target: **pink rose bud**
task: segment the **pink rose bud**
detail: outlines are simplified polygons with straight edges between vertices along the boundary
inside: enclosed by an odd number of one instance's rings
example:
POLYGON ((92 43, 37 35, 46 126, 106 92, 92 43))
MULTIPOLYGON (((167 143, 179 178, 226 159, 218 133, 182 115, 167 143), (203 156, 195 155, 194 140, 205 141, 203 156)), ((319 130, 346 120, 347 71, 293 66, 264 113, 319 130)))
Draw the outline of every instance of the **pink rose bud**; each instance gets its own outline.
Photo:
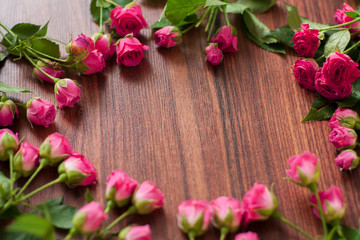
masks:
POLYGON ((256 233, 252 232, 245 232, 247 233, 242 233, 238 234, 235 236, 235 240, 260 240, 260 239, 256 233))
POLYGON ((293 38, 294 48, 297 54, 301 57, 310 58, 314 58, 316 50, 317 50, 320 45, 319 32, 319 30, 315 29, 309 29, 309 25, 307 24, 301 24, 301 26, 302 30, 297 31, 293 36, 293 38))
POLYGON ((28 177, 35 169, 39 164, 40 160, 39 155, 39 149, 28 142, 25 142, 21 143, 20 147, 17 153, 15 154, 14 159, 14 171, 19 173, 24 177, 28 177))
POLYGON ((80 100, 81 90, 76 84, 73 80, 66 78, 58 81, 55 85, 55 96, 58 103, 59 108, 61 109, 65 107, 72 107, 80 100))
POLYGON ((3 129, 0 129, 0 160, 8 160, 10 152, 16 153, 15 152, 18 150, 19 146, 19 141, 17 132, 15 135, 10 129, 5 129, 7 128, 3 129))
POLYGON ((118 170, 116 170, 112 172, 112 174, 107 178, 106 193, 106 199, 109 201, 113 201, 118 207, 122 207, 126 205, 130 202, 132 196, 137 186, 137 181, 136 181, 128 176, 125 172, 118 170))
POLYGON ((217 43, 219 48, 224 52, 228 52, 235 53, 238 51, 237 46, 238 43, 237 34, 236 28, 232 26, 223 26, 223 27, 219 29, 215 35, 211 38, 210 42, 213 43, 217 43))
MULTIPOLYGON (((53 77, 58 78, 62 78, 65 73, 65 72, 58 63, 53 63, 53 65, 46 64, 45 62, 39 60, 37 63, 37 66, 45 72, 53 77)), ((54 83, 53 79, 52 79, 46 75, 37 68, 35 67, 33 71, 33 75, 38 79, 41 81, 45 81, 47 82, 54 83)))
POLYGON ((157 45, 168 48, 177 45, 181 38, 181 33, 179 29, 173 26, 168 26, 159 30, 154 33, 155 43, 157 45))
POLYGON ((334 113, 330 120, 329 125, 332 128, 342 126, 350 128, 360 129, 360 118, 356 111, 346 108, 338 108, 334 113))
POLYGON ((39 98, 36 97, 29 100, 26 105, 27 117, 27 118, 30 122, 34 124, 43 126, 47 128, 51 126, 55 119, 56 115, 56 111, 55 106, 51 103, 43 99, 39 98))
POLYGON ((106 63, 102 53, 96 49, 93 49, 89 54, 86 59, 83 60, 76 63, 76 70, 83 74, 88 75, 90 75, 98 72, 102 72, 106 65, 106 63))
POLYGON ((313 60, 301 59, 300 57, 295 63, 292 67, 292 68, 295 78, 301 86, 308 90, 315 91, 315 75, 318 69, 319 68, 317 62, 313 60))
POLYGON ((356 152, 348 149, 343 151, 336 157, 335 162, 338 167, 340 167, 340 170, 350 170, 354 169, 358 166, 360 158, 358 157, 356 152))
POLYGON ((9 126, 13 124, 13 120, 14 120, 16 116, 18 119, 19 115, 18 109, 15 103, 11 100, 7 100, 4 102, 0 102, 0 126, 3 127, 9 126))
POLYGON ((115 27, 116 32, 122 37, 132 33, 134 36, 138 36, 140 31, 144 28, 148 26, 142 14, 140 5, 136 5, 129 8, 123 8, 119 6, 115 8, 111 11, 110 16, 112 22, 110 28, 115 27))
MULTIPOLYGON (((346 15, 346 12, 355 12, 355 10, 347 3, 343 3, 343 9, 337 9, 334 15, 334 19, 337 25, 338 24, 342 24, 354 20, 353 18, 346 15)), ((350 25, 343 26, 343 28, 349 28, 350 26, 354 29, 349 29, 349 30, 351 33, 358 32, 358 28, 360 28, 360 24, 359 22, 355 22, 350 25)), ((359 37, 359 33, 354 36, 359 37)))
POLYGON ((64 182, 70 187, 82 186, 86 186, 96 184, 97 175, 96 170, 93 164, 81 154, 76 152, 74 152, 68 157, 59 165, 58 170, 59 175, 65 174, 67 178, 64 182))
POLYGON ((118 45, 116 46, 117 58, 117 62, 120 66, 122 64, 128 67, 136 66, 139 65, 144 56, 143 50, 148 50, 148 46, 142 44, 139 40, 134 37, 129 36, 121 39, 118 41, 118 45))
POLYGON ((242 215, 241 208, 241 202, 234 198, 221 196, 215 200, 210 202, 210 204, 212 207, 214 211, 213 221, 212 221, 214 226, 219 229, 225 228, 229 231, 231 232, 235 232, 239 229, 241 222, 242 215))
POLYGON ((214 66, 218 65, 222 62, 223 58, 223 56, 222 52, 219 48, 217 43, 210 43, 208 47, 205 48, 205 53, 206 59, 208 62, 214 66))
POLYGON ((144 181, 135 191, 132 201, 136 209, 138 214, 148 214, 163 206, 163 201, 164 197, 163 193, 159 190, 155 184, 149 181, 144 181))
MULTIPOLYGON (((320 200, 321 204, 325 217, 326 222, 329 223, 335 220, 339 220, 340 219, 344 216, 345 212, 345 207, 343 202, 344 200, 340 188, 336 187, 337 186, 333 186, 328 190, 323 192, 319 192, 320 200)), ((315 195, 314 195, 310 198, 310 202, 314 204, 313 211, 315 215, 320 219, 320 215, 317 208, 318 204, 315 195)))
POLYGON ((92 38, 95 42, 95 49, 96 49, 101 53, 102 53, 105 60, 110 60, 110 59, 114 54, 116 49, 114 44, 112 41, 111 35, 109 34, 104 34, 106 35, 100 34, 96 34, 92 36, 92 38))
POLYGON ((47 137, 41 145, 40 147, 39 154, 41 158, 45 158, 49 160, 50 165, 55 165, 60 162, 62 161, 69 156, 70 156, 73 151, 73 149, 71 145, 66 137, 58 133, 53 133, 47 137))
POLYGON ((74 226, 77 231, 84 235, 88 235, 94 232, 99 229, 101 225, 108 217, 103 208, 101 204, 93 201, 84 206, 78 210, 74 216, 72 221, 74 226))
POLYGON ((74 57, 75 60, 80 61, 81 61, 87 58, 91 51, 94 50, 95 45, 93 40, 87 36, 83 34, 80 34, 78 37, 73 40, 67 45, 66 49, 69 54, 74 57))
POLYGON ((146 225, 142 226, 131 226, 127 227, 120 232, 119 235, 119 239, 122 240, 151 240, 151 231, 149 225, 146 225))
POLYGON ((201 200, 188 200, 183 202, 178 206, 178 210, 177 219, 179 228, 185 233, 190 234, 194 234, 193 237, 199 236, 205 233, 208 229, 214 212, 212 208, 208 202, 201 200))
POLYGON ((348 149, 352 149, 356 147, 357 143, 357 133, 352 129, 345 127, 340 126, 333 129, 331 133, 330 132, 329 141, 339 150, 348 149))
POLYGON ((243 207, 245 225, 252 221, 265 220, 271 216, 278 206, 278 202, 274 194, 265 186, 261 184, 255 183, 253 187, 245 194, 242 203, 242 209, 243 207))
POLYGON ((305 151, 303 154, 299 155, 292 156, 292 157, 288 159, 288 164, 290 165, 290 169, 286 170, 286 172, 293 182, 301 186, 307 187, 308 186, 312 184, 317 184, 319 180, 319 174, 320 174, 318 162, 318 158, 313 154, 311 152, 305 151))

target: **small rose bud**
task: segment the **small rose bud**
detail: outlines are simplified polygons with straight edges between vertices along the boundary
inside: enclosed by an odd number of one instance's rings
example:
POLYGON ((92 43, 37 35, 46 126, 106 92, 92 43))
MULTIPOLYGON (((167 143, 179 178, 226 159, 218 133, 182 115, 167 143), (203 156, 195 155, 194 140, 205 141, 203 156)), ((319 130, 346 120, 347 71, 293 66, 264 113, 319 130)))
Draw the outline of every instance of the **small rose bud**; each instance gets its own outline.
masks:
POLYGON ((333 129, 331 133, 330 132, 329 141, 339 150, 348 149, 352 149, 356 147, 357 141, 357 133, 353 129, 345 127, 340 126, 333 129))
MULTIPOLYGON (((354 8, 353 8, 347 3, 343 3, 343 9, 337 9, 334 15, 334 19, 336 23, 337 24, 341 24, 352 21, 355 19, 351 17, 346 14, 348 12, 355 12, 354 8)), ((349 29, 350 33, 355 33, 350 36, 354 37, 359 37, 360 35, 358 32, 359 26, 360 28, 360 23, 357 21, 351 24, 340 27, 343 28, 347 28, 352 27, 349 29)))
POLYGON ((116 170, 112 172, 112 174, 107 178, 106 193, 106 199, 109 201, 113 201, 118 207, 122 207, 126 205, 130 202, 132 196, 137 186, 137 181, 136 181, 128 176, 125 172, 118 170, 116 170))
MULTIPOLYGON (((58 63, 54 63, 51 65, 39 60, 37 63, 37 66, 42 70, 53 77, 58 78, 62 78, 65 73, 65 72, 58 63)), ((45 81, 47 82, 54 83, 53 79, 52 79, 46 75, 37 68, 35 67, 33 71, 33 75, 38 79, 41 81, 45 81)))
POLYGON ((66 137, 58 133, 53 133, 47 137, 41 145, 40 147, 39 154, 41 158, 45 158, 49 160, 50 165, 55 165, 60 162, 62 161, 69 156, 70 156, 73 151, 73 149, 71 145, 66 137))
POLYGON ((295 78, 301 86, 308 90, 315 91, 315 76, 318 69, 318 65, 315 60, 311 60, 303 59, 299 58, 295 63, 292 67, 292 68, 295 78))
MULTIPOLYGON (((321 204, 325 217, 326 222, 329 223, 333 221, 334 220, 338 220, 342 218, 344 216, 345 212, 345 207, 343 202, 344 200, 340 188, 336 187, 337 186, 333 186, 328 190, 323 192, 319 192, 319 195, 321 204)), ((310 198, 310 202, 314 204, 313 211, 314 214, 320 219, 320 215, 317 208, 318 204, 315 195, 314 195, 310 198)))
POLYGON ((76 63, 76 70, 83 74, 88 75, 90 75, 98 72, 102 72, 106 65, 106 63, 102 53, 96 49, 93 49, 89 54, 86 59, 83 60, 76 63))
POLYGON ((13 125, 13 121, 15 118, 16 115, 18 119, 19 118, 19 114, 18 109, 15 103, 11 100, 7 100, 4 102, 0 102, 0 126, 4 127, 9 126, 13 125))
POLYGON ((164 197, 163 193, 159 190, 155 184, 149 181, 144 181, 135 191, 132 201, 136 209, 138 214, 148 214, 163 206, 163 201, 164 197))
POLYGON ((39 153, 39 149, 28 142, 24 142, 22 143, 21 143, 20 147, 17 153, 15 154, 14 159, 14 171, 20 173, 23 177, 27 177, 32 174, 32 173, 39 164, 40 162, 39 153))
POLYGON ((237 47, 238 41, 236 28, 232 26, 223 26, 223 27, 219 29, 215 35, 211 38, 210 42, 213 43, 217 43, 219 48, 224 52, 228 52, 235 53, 238 51, 237 47))
POLYGON ((319 180, 319 174, 320 174, 318 162, 318 158, 313 154, 311 152, 305 151, 303 154, 299 155, 292 156, 292 157, 288 159, 288 164, 290 165, 290 169, 286 170, 286 172, 293 182, 301 186, 307 187, 308 186, 312 184, 317 184, 319 180))
POLYGON ((310 29, 309 25, 307 24, 301 24, 301 26, 302 30, 296 32, 293 37, 294 47, 295 50, 300 57, 314 58, 316 50, 317 50, 320 45, 319 32, 319 30, 315 29, 310 29))
POLYGON ((65 107, 72 107, 80 100, 81 90, 76 84, 73 80, 66 78, 58 81, 55 85, 55 96, 58 103, 59 108, 61 109, 65 107))
POLYGON ((87 36, 83 34, 80 34, 78 37, 73 40, 68 44, 66 49, 69 54, 73 56, 75 60, 80 61, 81 61, 87 58, 91 51, 94 50, 95 45, 93 40, 87 36))
POLYGON ((208 62, 214 66, 218 65, 222 62, 223 58, 223 56, 222 52, 219 48, 217 43, 210 43, 208 47, 205 48, 205 53, 206 59, 208 62))
POLYGON ((212 221, 214 226, 219 229, 226 228, 231 232, 236 232, 240 226, 241 222, 242 215, 241 208, 241 202, 235 198, 222 196, 211 202, 210 203, 214 211, 213 221, 212 221))
POLYGON ((350 170, 354 169, 358 166, 360 158, 358 157, 356 152, 352 150, 348 149, 343 151, 336 157, 335 162, 338 167, 340 167, 341 170, 350 170))
POLYGON ((119 40, 117 46, 116 45, 117 58, 117 62, 119 65, 123 64, 124 66, 131 67, 139 65, 144 57, 144 53, 143 52, 144 50, 148 50, 148 46, 142 44, 139 40, 134 37, 130 36, 129 36, 119 40))
POLYGON ((151 240, 151 230, 148 224, 143 226, 131 226, 127 227, 120 232, 119 235, 119 239, 122 240, 151 240))
POLYGON ((70 187, 83 186, 87 186, 92 184, 96 184, 97 175, 96 170, 93 164, 81 154, 76 152, 74 152, 68 157, 59 165, 58 170, 59 175, 65 174, 67 178, 64 182, 70 187))
POLYGON ((181 38, 181 34, 180 30, 176 27, 172 26, 168 26, 159 30, 154 33, 155 43, 156 45, 169 48, 174 46, 177 45, 181 38))
POLYGON ((199 236, 203 234, 208 230, 212 217, 214 213, 212 208, 208 202, 201 200, 188 200, 181 203, 178 207, 178 212, 177 216, 178 226, 184 233, 190 233, 194 234, 194 237, 199 236))
POLYGON ((47 128, 51 126, 54 121, 56 117, 56 111, 55 106, 51 103, 43 99, 36 97, 29 100, 26 105, 27 117, 27 118, 30 122, 34 124, 43 126, 47 128))
POLYGON ((360 129, 360 118, 358 114, 353 110, 346 108, 337 108, 330 120, 329 125, 332 129, 333 128, 341 126, 350 128, 355 129, 353 128, 360 129))
POLYGON ((77 211, 74 216, 72 221, 74 226, 77 231, 84 235, 88 235, 94 232, 99 229, 101 225, 108 217, 103 208, 101 204, 93 201, 84 206, 77 211))
POLYGON ((278 202, 275 196, 268 188, 261 184, 255 183, 253 187, 245 194, 242 203, 242 209, 243 207, 245 225, 252 221, 267 220, 271 216, 278 206, 278 202))
POLYGON ((9 151, 13 151, 14 153, 18 150, 19 146, 19 141, 17 132, 15 135, 10 129, 0 129, 0 160, 8 160, 9 158, 9 151))
POLYGON ((247 233, 242 233, 238 234, 235 236, 235 240, 260 240, 260 239, 256 233, 252 232, 245 232, 247 233))
POLYGON ((93 35, 92 38, 94 40, 95 44, 95 49, 96 49, 101 53, 102 53, 105 60, 110 60, 110 59, 114 54, 116 49, 114 44, 112 41, 111 35, 109 34, 104 34, 106 35, 101 34, 99 35, 93 35))

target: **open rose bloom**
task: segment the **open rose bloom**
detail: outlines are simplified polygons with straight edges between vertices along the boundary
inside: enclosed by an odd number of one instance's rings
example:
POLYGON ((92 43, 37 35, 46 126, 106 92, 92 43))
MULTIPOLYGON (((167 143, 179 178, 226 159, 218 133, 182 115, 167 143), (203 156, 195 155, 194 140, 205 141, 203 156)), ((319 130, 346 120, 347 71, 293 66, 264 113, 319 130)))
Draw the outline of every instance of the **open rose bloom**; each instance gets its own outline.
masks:
POLYGON ((124 8, 120 6, 119 6, 113 9, 110 14, 111 22, 111 26, 109 27, 115 27, 116 32, 121 36, 123 37, 129 34, 133 34, 135 37, 139 35, 140 31, 144 28, 148 26, 147 23, 143 17, 141 10, 141 6, 140 5, 136 5, 128 8, 124 8))
POLYGON ((43 99, 39 98, 32 98, 27 102, 26 107, 26 112, 27 118, 30 122, 30 123, 46 127, 47 128, 51 126, 54 121, 56 117, 56 111, 55 106, 51 103, 43 99))
POLYGON ((215 35, 211 38, 210 42, 213 43, 217 43, 222 52, 226 52, 235 53, 238 51, 237 47, 238 41, 236 28, 232 26, 225 26, 221 28, 220 28, 215 35))
POLYGON ((314 58, 316 50, 317 50, 320 45, 319 32, 319 30, 315 29, 310 29, 309 25, 307 24, 301 24, 301 26, 302 30, 296 32, 293 36, 294 49, 300 57, 310 58, 314 58))
POLYGON ((318 69, 318 65, 315 60, 311 60, 299 58, 292 67, 293 73, 295 77, 295 78, 302 87, 311 91, 315 91, 315 76, 318 69))
POLYGON ((130 35, 126 37, 119 40, 117 46, 116 45, 117 58, 117 62, 119 65, 123 65, 129 67, 131 67, 139 65, 144 57, 144 50, 148 50, 148 46, 144 45, 136 38, 130 35))

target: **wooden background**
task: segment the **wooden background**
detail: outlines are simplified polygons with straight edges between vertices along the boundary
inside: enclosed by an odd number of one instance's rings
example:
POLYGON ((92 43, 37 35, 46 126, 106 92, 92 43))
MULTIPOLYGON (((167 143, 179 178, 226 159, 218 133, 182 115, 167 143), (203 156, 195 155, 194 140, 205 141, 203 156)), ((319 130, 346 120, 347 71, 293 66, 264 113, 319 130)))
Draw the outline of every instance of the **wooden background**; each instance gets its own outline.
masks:
MULTIPOLYGON (((56 131, 68 137, 75 150, 82 153, 93 162, 99 173, 99 183, 90 189, 97 199, 105 203, 104 195, 106 179, 113 169, 121 169, 140 182, 148 179, 156 183, 166 196, 164 209, 147 216, 134 216, 119 224, 118 228, 130 223, 150 224, 155 240, 186 239, 177 228, 176 217, 177 205, 188 198, 211 200, 223 195, 241 198, 254 182, 270 185, 275 182, 274 190, 280 204, 279 208, 283 215, 313 235, 321 233, 321 224, 313 215, 307 201, 309 192, 283 179, 287 165, 286 161, 290 156, 310 150, 320 157, 322 170, 320 187, 324 190, 333 185, 338 185, 343 191, 348 209, 343 222, 355 227, 360 213, 359 169, 351 173, 342 174, 333 162, 337 152, 327 140, 330 130, 326 121, 301 124, 301 120, 306 114, 314 97, 313 93, 299 87, 291 73, 290 67, 296 59, 295 54, 277 55, 261 49, 251 42, 239 31, 239 53, 225 55, 224 64, 215 68, 204 62, 202 50, 207 43, 201 27, 198 31, 191 31, 184 37, 182 45, 170 49, 156 48, 150 29, 143 30, 141 38, 150 48, 140 66, 132 68, 118 66, 113 59, 103 73, 90 76, 70 76, 82 83, 82 100, 72 109, 58 110, 55 124, 48 129, 36 127, 32 130, 24 118, 16 122, 12 129, 19 132, 20 136, 38 146, 47 135, 56 131)), ((71 36, 82 33, 90 35, 99 29, 91 19, 89 8, 90 0, 1 0, 0 19, 9 26, 22 22, 42 24, 51 19, 47 35, 67 42, 71 36)), ((55 103, 52 84, 40 84, 32 76, 32 67, 25 61, 12 62, 10 58, 0 69, 0 81, 32 90, 34 94, 11 94, 12 98, 25 101, 33 96, 40 96, 55 103)), ((300 15, 322 23, 333 22, 333 12, 343 4, 340 0, 299 1, 287 0, 287 3, 297 5, 300 15)), ((275 219, 250 225, 249 229, 258 232, 261 239, 271 240, 304 238, 275 219)), ((84 188, 69 189, 63 184, 41 192, 31 199, 37 203, 49 198, 64 196, 66 203, 79 207, 85 204, 84 188)), ((272 29, 286 24, 287 16, 283 1, 279 0, 275 7, 259 17, 272 29)), ((145 19, 151 24, 160 16, 165 0, 144 0, 139 2, 142 6, 145 19)), ((56 169, 49 168, 38 176, 30 190, 56 177, 56 169)), ((219 238, 219 232, 212 229, 201 240, 219 238)), ((241 18, 233 15, 231 19, 239 28, 241 18)), ((7 163, 0 163, 1 168, 7 168, 7 163)), ((217 21, 217 27, 225 23, 217 21)), ((349 1, 353 6, 359 2, 349 1)), ((111 214, 113 218, 121 212, 111 214)))

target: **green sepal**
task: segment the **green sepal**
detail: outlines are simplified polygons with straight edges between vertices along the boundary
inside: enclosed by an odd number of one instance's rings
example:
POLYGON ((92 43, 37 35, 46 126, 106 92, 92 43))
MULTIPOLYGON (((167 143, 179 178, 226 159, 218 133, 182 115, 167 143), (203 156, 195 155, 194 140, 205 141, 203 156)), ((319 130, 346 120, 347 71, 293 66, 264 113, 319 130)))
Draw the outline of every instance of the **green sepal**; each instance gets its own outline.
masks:
POLYGON ((127 9, 137 5, 137 0, 133 0, 133 1, 127 4, 124 8, 127 9))
POLYGON ((11 197, 11 180, 4 175, 3 172, 0 171, 0 209, 11 197))
POLYGON ((86 220, 87 213, 85 212, 79 212, 81 213, 76 213, 73 218, 72 222, 75 229, 79 232, 80 232, 85 235, 89 233, 84 233, 80 230, 82 230, 82 227, 86 220))
POLYGON ((120 231, 118 237, 120 240, 125 240, 126 235, 130 230, 132 226, 129 226, 125 228, 120 231))
POLYGON ((16 152, 19 147, 19 145, 15 138, 6 131, 5 131, 1 139, 2 150, 0 152, 0 160, 5 161, 9 159, 9 151, 16 152))
POLYGON ((78 72, 82 73, 92 68, 89 67, 89 66, 84 63, 80 61, 78 61, 75 66, 75 67, 78 72))
POLYGON ((136 209, 138 214, 144 215, 148 214, 153 211, 156 207, 150 205, 155 201, 153 200, 145 200, 143 201, 134 203, 134 205, 136 209))
POLYGON ((131 200, 131 196, 128 197, 123 199, 119 200, 116 199, 116 187, 114 186, 108 193, 107 192, 105 196, 107 200, 111 201, 116 204, 117 207, 123 207, 129 204, 130 200, 131 200))

